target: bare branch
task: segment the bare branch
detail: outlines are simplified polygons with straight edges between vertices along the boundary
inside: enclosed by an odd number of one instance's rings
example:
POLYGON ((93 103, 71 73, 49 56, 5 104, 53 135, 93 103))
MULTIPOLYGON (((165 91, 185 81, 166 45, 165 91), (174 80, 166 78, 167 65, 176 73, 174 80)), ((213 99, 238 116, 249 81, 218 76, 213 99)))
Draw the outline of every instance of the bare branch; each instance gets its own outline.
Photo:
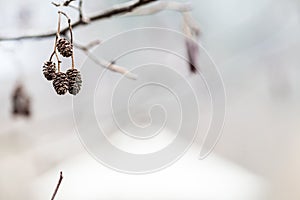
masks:
POLYGON ((53 5, 57 7, 61 6, 61 4, 53 2, 52 3, 53 5))
MULTIPOLYGON (((142 0, 136 1, 134 0, 129 2, 131 3, 125 3, 99 14, 88 18, 90 22, 112 17, 112 16, 116 16, 124 14, 131 12, 137 8, 158 0, 142 0)), ((52 31, 52 32, 41 34, 30 35, 26 35, 14 37, 0 37, 0 41, 24 40, 27 39, 41 39, 55 36, 56 35, 56 31, 52 31)), ((87 24, 87 22, 82 18, 72 24, 73 29, 87 24)), ((61 36, 62 35, 66 35, 66 34, 70 27, 66 27, 60 31, 61 36)), ((55 2, 54 5, 58 5, 55 2)))
POLYGON ((69 6, 70 3, 76 0, 68 0, 64 2, 63 5, 64 6, 69 6))
MULTIPOLYGON (((198 38, 200 31, 199 26, 190 14, 192 8, 189 3, 184 3, 172 1, 146 0, 132 0, 128 2, 121 4, 115 6, 108 10, 96 15, 86 18, 83 16, 82 5, 83 1, 79 0, 78 7, 70 4, 76 0, 67 0, 61 4, 52 2, 52 4, 58 7, 63 6, 72 8, 78 10, 78 20, 74 23, 70 24, 70 20, 68 18, 69 26, 62 29, 58 32, 54 31, 48 33, 32 35, 27 35, 15 37, 0 37, 0 41, 22 40, 29 39, 39 39, 62 35, 66 36, 68 31, 73 28, 73 29, 90 23, 96 21, 114 16, 124 15, 127 16, 148 15, 163 11, 164 10, 170 10, 180 12, 183 18, 184 25, 183 28, 183 32, 190 38, 198 38)), ((74 46, 82 51, 92 60, 98 65, 108 69, 112 71, 120 73, 131 79, 135 79, 138 77, 124 68, 113 63, 100 58, 95 57, 89 50, 100 42, 98 41, 85 46, 83 46, 78 44, 74 44, 74 46)), ((51 56, 52 59, 53 54, 54 56, 55 51, 51 56)))
POLYGON ((75 0, 66 0, 66 1, 60 4, 61 3, 58 3, 52 2, 53 5, 57 7, 64 6, 66 7, 70 5, 70 3, 74 2, 72 1, 77 1, 75 0))
POLYGON ((59 4, 59 3, 52 2, 53 5, 57 7, 63 7, 61 6, 68 7, 69 7, 76 10, 77 11, 78 11, 79 16, 78 20, 83 22, 87 24, 88 23, 90 22, 88 18, 83 17, 83 9, 82 11, 83 0, 79 0, 78 7, 71 4, 71 2, 75 1, 77 0, 68 0, 63 3, 59 4))
POLYGON ((194 36, 199 37, 201 32, 200 28, 198 24, 194 18, 192 17, 190 12, 185 12, 183 13, 182 13, 185 25, 189 28, 191 32, 194 36))
POLYGON ((85 53, 93 62, 99 66, 107 69, 121 74, 130 79, 136 80, 138 76, 135 74, 129 71, 125 68, 117 65, 113 62, 110 62, 105 60, 101 58, 98 58, 90 52, 90 49, 99 44, 100 44, 100 41, 98 40, 94 41, 92 41, 92 42, 84 46, 76 43, 73 43, 74 47, 75 47, 85 53))
POLYGON ((101 58, 98 58, 96 57, 88 51, 86 51, 86 55, 94 62, 98 65, 108 69, 115 72, 122 74, 126 77, 130 79, 136 80, 138 78, 137 75, 127 70, 127 69, 117 65, 112 62, 109 62, 101 58))
POLYGON ((172 1, 158 1, 158 2, 148 5, 136 9, 132 12, 127 14, 126 16, 130 16, 147 15, 154 14, 160 12, 164 10, 170 10, 174 11, 183 12, 191 11, 192 9, 191 4, 189 3, 184 3, 172 1))
POLYGON ((87 51, 100 44, 102 42, 99 40, 95 40, 93 41, 92 41, 86 45, 83 45, 73 42, 74 47, 83 51, 87 51))
POLYGON ((60 172, 60 175, 59 180, 56 187, 51 199, 52 200, 54 200, 60 186, 63 178, 62 172, 60 172))
POLYGON ((200 30, 199 26, 196 21, 191 15, 190 12, 192 8, 190 3, 186 3, 171 1, 158 1, 158 2, 148 5, 136 9, 132 12, 125 15, 128 16, 134 16, 149 15, 154 14, 160 12, 164 10, 168 10, 175 11, 179 12, 182 16, 184 22, 193 33, 194 34, 198 35, 200 34, 200 30))

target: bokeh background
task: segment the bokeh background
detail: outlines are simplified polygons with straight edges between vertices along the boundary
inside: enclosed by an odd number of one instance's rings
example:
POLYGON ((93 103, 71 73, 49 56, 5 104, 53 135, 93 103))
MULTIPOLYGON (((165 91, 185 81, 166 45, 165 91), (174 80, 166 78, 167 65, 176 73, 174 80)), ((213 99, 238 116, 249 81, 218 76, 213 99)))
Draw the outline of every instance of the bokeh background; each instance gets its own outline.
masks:
MULTIPOLYGON (((53 39, 0 42, 1 73, 0 78, 0 199, 50 199, 59 176, 59 171, 62 170, 65 178, 56 199, 88 200, 105 199, 217 199, 281 200, 283 199, 296 200, 300 198, 298 187, 300 181, 299 134, 299 77, 299 57, 300 45, 299 32, 300 2, 296 0, 209 0, 190 0, 193 8, 192 14, 200 25, 202 33, 199 41, 208 52, 218 67, 223 79, 227 96, 226 110, 227 114, 222 136, 212 154, 202 161, 197 159, 203 136, 199 136, 198 140, 183 158, 170 167, 157 173, 137 176, 119 173, 103 166, 91 157, 82 145, 76 133, 73 119, 72 96, 57 96, 49 83, 44 78, 41 71, 42 65, 53 49, 53 39), (32 117, 28 119, 11 117, 11 98, 13 90, 18 83, 22 83, 32 100, 32 117)), ((57 28, 57 9, 47 0, 8 1, 0 0, 0 36, 11 36, 35 33, 43 33, 57 28)), ((177 12, 166 11, 151 16, 133 17, 117 17, 96 22, 90 25, 74 30, 76 41, 82 45, 96 39, 105 40, 118 33, 135 28, 150 27, 162 27, 181 31, 181 17, 177 12)), ((84 0, 84 12, 88 16, 126 1, 116 0, 84 0)), ((76 49, 76 62, 79 67, 85 62, 86 56, 76 49)), ((182 69, 175 60, 169 59, 169 65, 182 69)), ((70 16, 76 20, 77 13, 70 9, 70 16)), ((107 72, 108 76, 117 77, 122 75, 107 72)), ((182 48, 182 41, 178 41, 178 48, 182 48)), ((204 109, 207 101, 204 96, 203 105, 204 109)), ((154 36, 147 40, 156 40, 154 36)), ((96 64, 90 67, 100 68, 96 64)), ((203 115, 210 111, 203 110, 203 115)))

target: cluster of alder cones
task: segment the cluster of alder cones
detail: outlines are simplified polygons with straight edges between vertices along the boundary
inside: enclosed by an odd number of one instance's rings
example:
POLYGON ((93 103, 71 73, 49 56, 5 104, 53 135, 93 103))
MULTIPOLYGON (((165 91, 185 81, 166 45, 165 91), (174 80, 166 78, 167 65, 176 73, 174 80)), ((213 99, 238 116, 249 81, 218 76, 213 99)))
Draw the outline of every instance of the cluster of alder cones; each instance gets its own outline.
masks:
MULTIPOLYGON (((80 71, 75 68, 74 65, 73 49, 72 38, 70 43, 66 38, 61 38, 59 35, 59 30, 58 28, 57 36, 55 42, 55 46, 54 51, 51 56, 49 60, 44 63, 43 69, 43 73, 45 77, 48 81, 53 81, 53 86, 55 90, 58 95, 63 95, 67 93, 68 92, 73 95, 74 95, 78 94, 80 90, 82 85, 82 81, 80 73, 80 71), (61 62, 58 58, 57 51, 64 57, 68 58, 71 57, 72 59, 72 67, 66 71, 66 73, 60 71, 60 66, 61 62), (52 60, 53 55, 56 55, 58 64, 58 66, 56 69, 56 63, 50 60, 52 60)), ((71 32, 72 31, 70 26, 70 31, 71 32)), ((70 25, 70 21, 69 20, 69 25, 70 25)), ((60 24, 60 19, 59 22, 60 24)))
MULTIPOLYGON (((58 95, 63 95, 67 93, 68 92, 73 95, 74 95, 78 94, 81 88, 82 82, 80 71, 74 68, 68 69, 66 73, 58 71, 57 72, 56 65, 53 61, 48 61, 44 63, 43 69, 43 73, 46 79, 50 81, 53 81, 53 86, 55 90, 58 95)), ((59 53, 64 57, 69 57, 73 55, 73 46, 68 40, 64 38, 60 38, 57 43, 56 47, 59 53)))

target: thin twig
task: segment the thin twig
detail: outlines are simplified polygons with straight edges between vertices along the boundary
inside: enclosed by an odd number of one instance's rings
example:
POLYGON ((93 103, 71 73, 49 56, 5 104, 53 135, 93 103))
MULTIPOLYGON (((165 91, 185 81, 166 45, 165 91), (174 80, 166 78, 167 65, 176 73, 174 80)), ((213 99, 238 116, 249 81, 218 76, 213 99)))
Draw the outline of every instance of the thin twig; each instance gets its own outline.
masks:
POLYGON ((92 41, 85 45, 82 45, 74 42, 73 44, 74 46, 75 47, 80 50, 85 51, 87 51, 93 48, 101 43, 101 41, 99 40, 95 40, 93 41, 92 41))
MULTIPOLYGON (((100 20, 105 18, 109 18, 113 16, 121 15, 126 13, 131 12, 137 8, 158 0, 143 0, 137 1, 134 0, 129 3, 131 4, 125 3, 117 7, 113 7, 113 8, 88 18, 90 22, 92 22, 100 20)), ((0 42, 3 41, 26 40, 24 39, 41 39, 46 38, 53 37, 56 35, 56 31, 54 31, 49 33, 30 35, 26 35, 14 37, 0 37, 0 42)), ((87 25, 87 23, 84 19, 79 19, 79 20, 73 23, 72 25, 73 29, 84 25, 87 25)), ((60 34, 65 35, 69 29, 69 27, 66 27, 60 31, 60 34)))
POLYGON ((64 6, 69 6, 70 3, 76 0, 68 0, 64 2, 63 5, 64 6))
POLYGON ((82 21, 86 23, 89 23, 89 20, 88 19, 83 17, 83 12, 82 8, 83 2, 82 0, 79 0, 78 7, 71 4, 71 2, 76 1, 74 0, 68 0, 63 3, 58 3, 52 2, 53 5, 57 7, 61 7, 62 6, 71 8, 77 11, 78 11, 79 17, 78 16, 79 21, 82 21))
POLYGON ((90 21, 90 20, 83 17, 83 13, 82 9, 83 1, 81 0, 79 0, 78 10, 79 14, 79 21, 84 21, 82 22, 89 23, 90 21))
POLYGON ((88 51, 85 51, 86 55, 94 62, 98 65, 115 72, 117 72, 121 74, 130 79, 135 80, 138 78, 137 75, 129 71, 125 68, 117 65, 113 62, 109 62, 101 58, 98 58, 96 57, 88 51))
MULTIPOLYGON (((72 49, 73 47, 73 33, 72 29, 71 20, 67 14, 61 11, 60 11, 57 13, 64 15, 67 19, 69 29, 70 35, 70 41, 72 45, 72 49)), ((72 69, 76 68, 75 67, 74 60, 74 51, 71 56, 72 62, 72 69)))
POLYGON ((61 19, 61 15, 62 14, 58 13, 58 26, 57 31, 55 37, 54 49, 52 54, 51 55, 49 60, 50 62, 55 54, 58 64, 58 72, 60 72, 60 68, 61 60, 60 60, 56 49, 57 47, 57 42, 59 37, 60 29, 61 19))
POLYGON ((186 23, 186 26, 190 29, 191 33, 194 37, 199 37, 201 32, 200 28, 198 24, 194 18, 192 16, 190 12, 183 12, 182 14, 184 22, 185 25, 186 23))
POLYGON ((72 1, 77 1, 75 0, 66 0, 66 1, 62 3, 58 3, 52 2, 53 5, 57 7, 63 6, 67 6, 65 7, 70 6, 70 3, 74 2, 72 1))
POLYGON ((160 12, 164 10, 170 10, 174 11, 183 12, 191 11, 192 9, 192 7, 190 3, 183 2, 167 1, 158 1, 149 5, 146 5, 142 7, 135 9, 134 11, 127 14, 126 15, 126 16, 130 16, 149 15, 154 14, 160 12))
POLYGON ((110 62, 105 60, 101 58, 98 58, 90 52, 90 49, 99 44, 100 44, 100 41, 98 40, 94 41, 92 41, 92 42, 84 46, 76 43, 74 43, 74 47, 75 47, 80 50, 84 53, 97 65, 110 70, 121 74, 130 79, 136 80, 138 77, 137 75, 129 71, 125 68, 117 65, 113 62, 110 62))
POLYGON ((63 179, 63 175, 61 171, 60 174, 59 180, 56 187, 51 199, 52 200, 54 200, 60 186, 63 179))
POLYGON ((134 11, 126 14, 126 16, 134 16, 149 15, 154 14, 160 12, 164 10, 168 10, 175 11, 179 12, 182 16, 184 22, 188 27, 195 35, 199 36, 200 32, 200 30, 199 26, 196 21, 191 15, 190 11, 192 10, 192 7, 190 3, 181 2, 169 1, 158 1, 158 2, 148 5, 135 9, 134 11))

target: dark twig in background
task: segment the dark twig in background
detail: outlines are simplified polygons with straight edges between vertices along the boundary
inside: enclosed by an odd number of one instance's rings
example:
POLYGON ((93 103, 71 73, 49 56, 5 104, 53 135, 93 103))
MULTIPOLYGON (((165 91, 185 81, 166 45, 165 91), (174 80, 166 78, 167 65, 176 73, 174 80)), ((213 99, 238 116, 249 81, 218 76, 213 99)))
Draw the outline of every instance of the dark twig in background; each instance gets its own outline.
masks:
POLYGON ((51 199, 52 200, 54 200, 60 186, 63 179, 63 175, 61 171, 60 174, 59 180, 56 187, 51 199))

